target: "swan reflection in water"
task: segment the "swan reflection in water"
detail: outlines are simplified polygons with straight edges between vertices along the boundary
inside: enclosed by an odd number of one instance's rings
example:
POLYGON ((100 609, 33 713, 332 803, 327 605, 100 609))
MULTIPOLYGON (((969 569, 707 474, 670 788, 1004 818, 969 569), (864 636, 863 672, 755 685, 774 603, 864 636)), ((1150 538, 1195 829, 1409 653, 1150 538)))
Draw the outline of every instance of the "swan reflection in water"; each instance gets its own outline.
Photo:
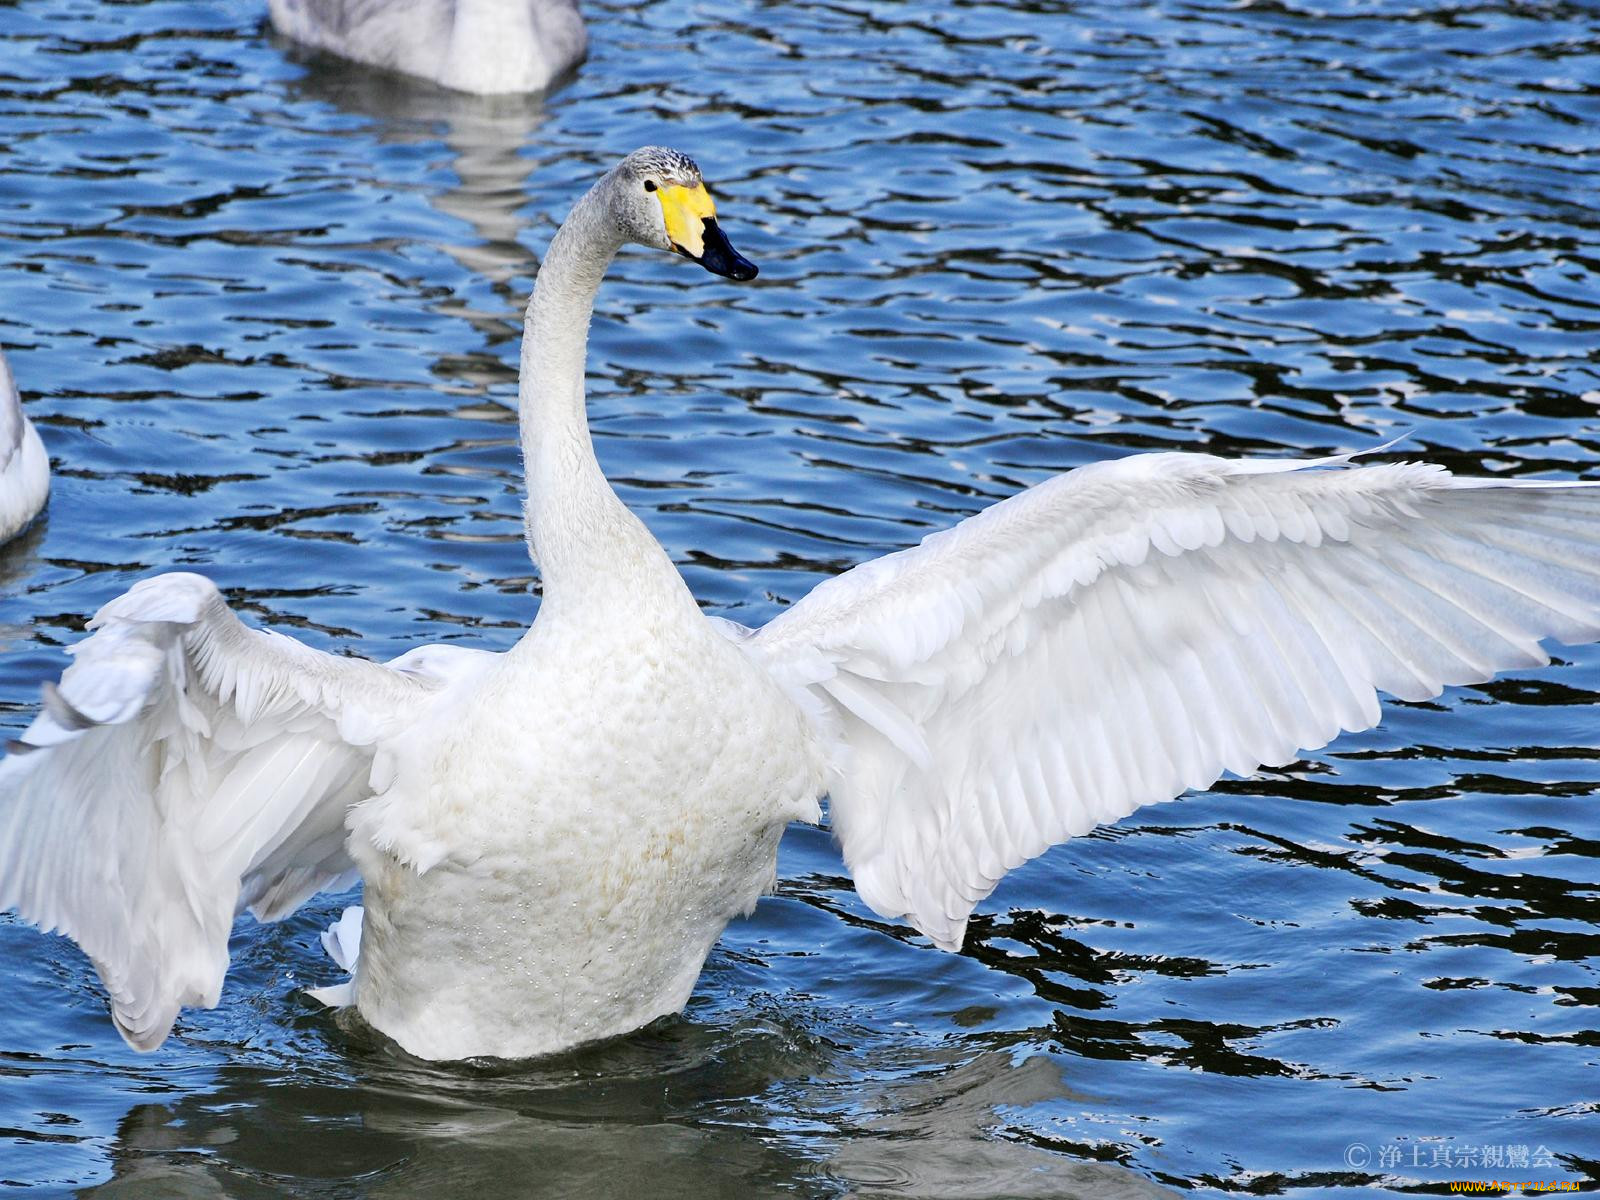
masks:
MULTIPOLYGON (((503 306, 489 312, 455 293, 434 303, 435 310, 467 320, 491 348, 520 337, 522 309, 539 260, 526 244, 541 199, 532 183, 540 131, 548 119, 546 99, 538 95, 474 96, 422 85, 399 76, 307 53, 284 40, 287 55, 305 66, 305 74, 285 86, 289 101, 323 103, 373 123, 370 133, 381 145, 438 145, 443 153, 429 171, 409 162, 404 177, 380 180, 390 190, 422 191, 429 206, 460 224, 465 237, 443 236, 431 242, 472 275, 485 281, 503 306), (454 184, 419 189, 416 179, 444 171, 454 175, 454 184)), ((452 362, 452 372, 461 382, 480 387, 515 382, 516 375, 496 354, 484 353, 452 362)), ((514 395, 495 398, 510 408, 515 406, 514 395)))
POLYGON ((287 1179, 306 1180, 307 1162, 338 1181, 362 1180, 362 1196, 412 1195, 435 1187, 449 1194, 466 1180, 481 1199, 530 1195, 529 1180, 539 1179, 553 1193, 618 1194, 648 1178, 650 1195, 741 1198, 815 1192, 956 1197, 1090 1197, 1132 1200, 1174 1195, 1120 1165, 1078 1161, 1026 1143, 994 1138, 1005 1108, 1082 1100, 1063 1086, 1059 1067, 1042 1055, 1019 1060, 1007 1049, 947 1046, 897 1051, 895 1062, 843 1063, 838 1043, 779 1015, 724 1029, 674 1019, 623 1041, 545 1063, 475 1070, 404 1061, 376 1044, 327 1046, 286 1071, 230 1065, 221 1069, 215 1088, 169 1103, 137 1103, 121 1118, 110 1154, 111 1178, 78 1194, 83 1197, 210 1196, 287 1179), (776 1110, 802 1114, 803 1133, 786 1134, 771 1118, 776 1110), (320 1077, 314 1063, 342 1063, 356 1074, 320 1077), (711 1123, 684 1116, 715 1103, 724 1118, 711 1123))

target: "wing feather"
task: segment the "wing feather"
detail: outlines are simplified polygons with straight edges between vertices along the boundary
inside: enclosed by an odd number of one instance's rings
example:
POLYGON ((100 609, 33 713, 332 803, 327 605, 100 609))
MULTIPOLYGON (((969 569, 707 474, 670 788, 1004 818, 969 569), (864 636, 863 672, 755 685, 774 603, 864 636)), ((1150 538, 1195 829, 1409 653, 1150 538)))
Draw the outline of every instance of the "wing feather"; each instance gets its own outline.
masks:
POLYGON ((210 581, 193 574, 170 574, 144 581, 99 610, 59 685, 45 684, 43 709, 0 765, 0 906, 74 939, 89 954, 107 989, 116 1026, 135 1048, 152 1049, 164 1040, 182 1005, 215 1005, 227 965, 229 935, 235 914, 247 906, 262 920, 279 919, 324 886, 352 878, 353 865, 345 851, 345 813, 368 794, 375 740, 401 731, 423 714, 450 673, 451 656, 478 653, 430 647, 429 670, 413 669, 418 651, 389 666, 317 652, 292 639, 242 625, 210 581))
POLYGON ((1431 464, 1350 465, 1345 458, 1301 462, 1229 461, 1203 455, 1156 454, 1096 465, 1062 475, 906 549, 833 578, 743 643, 829 732, 834 751, 831 814, 864 900, 885 916, 906 917, 944 947, 959 946, 969 913, 1007 871, 1055 843, 1219 777, 1292 761, 1300 752, 1379 721, 1378 691, 1411 701, 1549 659, 1540 641, 1584 642, 1600 636, 1600 487, 1575 482, 1460 479, 1431 464))

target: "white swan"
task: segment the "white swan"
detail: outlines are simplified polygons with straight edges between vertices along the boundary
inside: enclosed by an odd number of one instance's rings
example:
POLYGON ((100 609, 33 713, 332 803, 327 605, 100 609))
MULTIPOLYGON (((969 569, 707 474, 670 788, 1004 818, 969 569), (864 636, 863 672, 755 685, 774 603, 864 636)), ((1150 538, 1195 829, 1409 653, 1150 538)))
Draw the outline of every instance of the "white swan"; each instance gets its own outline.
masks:
POLYGON ((49 465, 48 456, 33 425, 24 414, 13 376, 4 355, 0 353, 0 542, 10 539, 28 525, 45 505, 49 490, 49 465))
MULTIPOLYGON (((1151 454, 1082 468, 1039 485, 913 547, 839 575, 757 632, 704 617, 668 557, 607 485, 592 450, 584 409, 585 337, 593 301, 611 257, 628 241, 679 252, 726 276, 755 275, 726 242, 694 163, 669 150, 632 153, 578 203, 548 249, 528 308, 522 354, 521 425, 528 482, 527 535, 543 574, 544 600, 528 633, 506 654, 426 646, 385 665, 325 654, 239 623, 210 583, 194 574, 154 577, 108 604, 0 773, 0 903, 78 940, 105 981, 117 1027, 136 1048, 159 1046, 182 1005, 217 1003, 236 911, 272 920, 358 869, 367 901, 352 998, 367 1020, 414 1054, 437 1058, 535 1055, 630 1029, 684 1005, 712 942, 774 882, 776 846, 787 821, 817 821, 822 793, 861 897, 883 916, 906 918, 944 949, 960 947, 969 913, 1009 869, 1057 842, 1129 812, 1378 722, 1377 688, 1411 700, 1547 659, 1538 639, 1600 636, 1600 489, 1585 483, 1460 479, 1435 466, 1227 460, 1196 454, 1151 454)), ((358 925, 352 913, 329 943, 346 960, 358 925)))
POLYGON ((450 89, 486 95, 543 91, 584 58, 587 42, 585 27, 574 0, 269 0, 270 19, 277 32, 305 45, 373 66, 425 79, 450 89))

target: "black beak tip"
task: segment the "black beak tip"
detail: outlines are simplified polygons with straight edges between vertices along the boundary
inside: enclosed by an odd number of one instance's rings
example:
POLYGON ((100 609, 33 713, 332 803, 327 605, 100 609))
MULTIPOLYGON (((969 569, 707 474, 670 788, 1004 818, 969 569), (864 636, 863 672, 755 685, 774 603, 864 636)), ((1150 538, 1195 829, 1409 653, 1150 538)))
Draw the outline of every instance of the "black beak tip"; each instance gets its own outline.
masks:
POLYGON ((710 273, 742 282, 754 279, 759 273, 756 265, 741 255, 734 249, 714 219, 705 220, 703 238, 704 242, 703 253, 696 261, 710 273))

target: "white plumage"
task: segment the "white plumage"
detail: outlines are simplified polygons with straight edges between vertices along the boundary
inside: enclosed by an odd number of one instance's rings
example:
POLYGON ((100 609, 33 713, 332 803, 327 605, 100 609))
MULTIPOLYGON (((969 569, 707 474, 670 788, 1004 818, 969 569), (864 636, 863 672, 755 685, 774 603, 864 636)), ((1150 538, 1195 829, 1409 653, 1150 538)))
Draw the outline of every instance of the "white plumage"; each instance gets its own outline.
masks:
POLYGON ((697 169, 683 157, 649 149, 630 156, 573 209, 542 265, 523 345, 522 430, 529 479, 528 534, 544 578, 544 604, 524 639, 504 655, 428 646, 385 666, 333 657, 240 624, 207 581, 182 574, 146 581, 105 607, 16 754, 0 766, 0 903, 74 937, 97 963, 122 1033, 138 1047, 159 1045, 181 1005, 216 1003, 234 911, 275 919, 356 866, 366 882, 366 914, 347 913, 326 944, 344 962, 361 942, 353 986, 326 990, 415 1053, 438 1058, 541 1053, 630 1029, 683 1005, 715 937, 771 883, 783 824, 817 817, 821 793, 863 900, 954 950, 972 910, 1011 868, 1060 841, 1219 777, 1277 763, 1379 720, 1378 691, 1413 700, 1548 659, 1539 642, 1600 637, 1600 490, 1589 483, 1460 479, 1433 465, 1227 460, 1196 454, 1149 454, 1077 469, 826 583, 758 632, 703 617, 668 558, 606 484, 593 457, 583 410, 584 335, 600 275, 624 239, 668 249, 661 196, 700 187, 697 169))
POLYGON ((8 363, 0 353, 0 542, 10 539, 28 525, 45 505, 49 490, 49 460, 37 432, 22 410, 20 397, 8 363))
POLYGON ((421 78, 450 89, 486 95, 544 91, 584 58, 588 39, 575 0, 269 0, 270 16, 276 31, 304 45, 372 66, 421 78))
POLYGON ((861 896, 879 913, 907 918, 944 948, 959 947, 968 915, 1009 870, 1058 842, 1220 777, 1277 764, 1379 721, 1378 690, 1412 701, 1516 667, 1547 663, 1540 638, 1582 643, 1600 636, 1600 494, 1592 485, 1462 479, 1427 464, 1352 467, 1337 459, 1303 463, 1225 460, 1194 454, 1152 454, 1086 467, 1043 483, 907 550, 831 579, 755 635, 749 647, 784 682, 824 694, 850 752, 830 785, 832 821, 861 896))
POLYGON ((342 826, 347 806, 364 797, 376 739, 422 715, 454 670, 470 670, 482 652, 429 647, 451 655, 420 670, 402 658, 387 666, 315 652, 292 639, 241 625, 208 579, 171 573, 141 582, 100 610, 58 686, 46 685, 44 708, 0 768, 0 904, 73 938, 89 954, 107 988, 117 1029, 137 1048, 160 1045, 182 1005, 215 1005, 227 965, 227 939, 236 913, 248 908, 261 920, 279 919, 323 887, 355 880, 342 826))

